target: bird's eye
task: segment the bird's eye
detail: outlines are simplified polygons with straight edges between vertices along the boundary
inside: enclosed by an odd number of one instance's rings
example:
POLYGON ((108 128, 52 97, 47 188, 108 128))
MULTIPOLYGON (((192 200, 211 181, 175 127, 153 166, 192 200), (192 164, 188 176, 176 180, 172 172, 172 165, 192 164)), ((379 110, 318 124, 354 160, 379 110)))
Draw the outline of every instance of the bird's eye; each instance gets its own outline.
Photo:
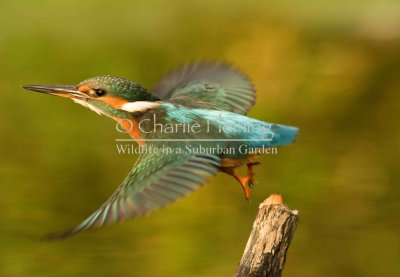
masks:
POLYGON ((103 89, 99 88, 97 89, 93 89, 94 92, 97 97, 104 96, 106 93, 107 92, 103 89))

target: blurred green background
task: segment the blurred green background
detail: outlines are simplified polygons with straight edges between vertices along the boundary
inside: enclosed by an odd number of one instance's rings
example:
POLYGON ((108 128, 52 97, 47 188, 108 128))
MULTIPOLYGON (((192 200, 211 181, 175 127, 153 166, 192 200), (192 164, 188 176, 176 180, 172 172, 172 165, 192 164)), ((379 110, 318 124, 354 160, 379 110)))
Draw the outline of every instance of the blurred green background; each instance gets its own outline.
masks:
POLYGON ((284 276, 400 276, 400 188, 399 184, 400 146, 400 1, 264 1, 98 1, 2 1, 0 6, 0 276, 232 276, 243 252, 259 203, 271 193, 281 193, 288 207, 300 210, 301 220, 288 254, 284 276), (102 117, 64 99, 42 95, 22 90, 22 84, 49 83, 75 84, 88 77, 104 74, 122 75, 149 87, 165 72, 185 62, 198 59, 227 60, 251 76, 258 90, 258 101, 249 115, 263 120, 298 126, 302 130, 295 145, 280 149, 278 156, 260 156, 262 165, 256 169, 258 183, 249 202, 245 201, 240 186, 231 178, 221 174, 194 194, 145 218, 82 234, 62 242, 46 243, 38 241, 44 233, 74 226, 102 204, 125 176, 134 162, 135 156, 117 155, 114 139, 120 137, 112 120, 102 117))

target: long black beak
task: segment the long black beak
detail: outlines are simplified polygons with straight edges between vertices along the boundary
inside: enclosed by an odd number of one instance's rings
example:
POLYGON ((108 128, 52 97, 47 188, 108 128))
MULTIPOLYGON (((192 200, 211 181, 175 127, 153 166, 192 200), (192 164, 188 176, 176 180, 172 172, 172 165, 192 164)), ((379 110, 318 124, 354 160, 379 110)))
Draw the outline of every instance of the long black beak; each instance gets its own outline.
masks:
POLYGON ((27 85, 22 87, 25 89, 46 94, 51 94, 60 96, 78 98, 87 98, 89 97, 85 94, 81 92, 76 89, 76 86, 68 85, 27 85))

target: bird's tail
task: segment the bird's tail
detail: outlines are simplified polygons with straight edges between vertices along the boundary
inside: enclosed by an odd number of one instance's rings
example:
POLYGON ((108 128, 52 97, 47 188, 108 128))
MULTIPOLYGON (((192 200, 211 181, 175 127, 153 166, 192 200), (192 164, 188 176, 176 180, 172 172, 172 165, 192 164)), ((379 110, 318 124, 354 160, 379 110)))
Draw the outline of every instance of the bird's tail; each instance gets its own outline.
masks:
POLYGON ((271 129, 271 136, 270 134, 271 140, 271 146, 282 146, 287 145, 292 143, 296 140, 299 129, 297 127, 281 125, 282 124, 271 124, 270 131, 271 129))

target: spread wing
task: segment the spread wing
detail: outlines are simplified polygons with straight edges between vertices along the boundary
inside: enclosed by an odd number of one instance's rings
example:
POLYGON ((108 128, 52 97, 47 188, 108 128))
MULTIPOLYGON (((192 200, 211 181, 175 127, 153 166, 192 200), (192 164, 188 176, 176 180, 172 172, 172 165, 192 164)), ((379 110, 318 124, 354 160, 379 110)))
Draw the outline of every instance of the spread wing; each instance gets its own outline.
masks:
POLYGON ((206 177, 211 176, 215 174, 220 163, 219 157, 212 155, 192 155, 182 154, 176 155, 172 154, 166 155, 161 155, 152 151, 152 153, 141 155, 130 173, 110 198, 95 212, 80 224, 73 229, 60 233, 55 233, 47 235, 44 239, 59 239, 74 235, 89 228, 100 227, 121 221, 130 218, 134 218, 171 203, 195 190, 206 182, 206 177))
POLYGON ((150 92, 163 100, 175 99, 174 103, 185 105, 194 108, 206 108, 224 110, 242 114, 246 114, 255 102, 255 88, 247 76, 237 70, 226 64, 220 63, 203 62, 201 63, 189 64, 170 73, 161 79, 150 92))

